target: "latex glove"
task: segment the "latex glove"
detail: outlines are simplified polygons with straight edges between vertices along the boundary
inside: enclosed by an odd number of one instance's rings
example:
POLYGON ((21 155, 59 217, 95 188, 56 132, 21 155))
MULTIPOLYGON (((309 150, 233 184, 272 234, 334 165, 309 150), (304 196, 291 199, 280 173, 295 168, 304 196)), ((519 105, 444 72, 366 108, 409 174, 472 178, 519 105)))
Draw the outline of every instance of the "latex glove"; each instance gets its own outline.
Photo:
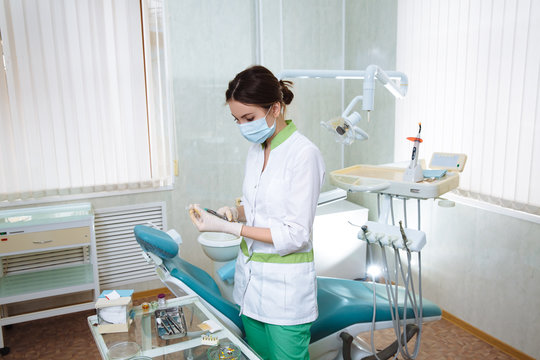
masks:
POLYGON ((219 208, 217 211, 218 214, 225 216, 228 220, 230 222, 238 222, 238 216, 239 216, 237 208, 235 207, 224 206, 224 207, 219 208))
POLYGON ((228 233, 234 235, 238 237, 240 236, 243 224, 234 222, 229 222, 222 219, 209 213, 201 208, 198 204, 191 204, 189 208, 189 212, 191 220, 200 232, 219 232, 228 233))

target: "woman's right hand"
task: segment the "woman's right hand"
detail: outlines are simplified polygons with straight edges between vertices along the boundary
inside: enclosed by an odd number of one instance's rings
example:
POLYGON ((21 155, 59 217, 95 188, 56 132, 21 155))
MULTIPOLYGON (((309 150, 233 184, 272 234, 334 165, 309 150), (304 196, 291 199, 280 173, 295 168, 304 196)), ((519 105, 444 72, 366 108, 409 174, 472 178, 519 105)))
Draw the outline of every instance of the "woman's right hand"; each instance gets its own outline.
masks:
POLYGON ((197 228, 201 232, 222 232, 232 234, 238 237, 241 236, 241 232, 243 227, 243 223, 233 222, 229 222, 211 214, 205 210, 201 208, 198 204, 191 204, 189 207, 189 214, 191 219, 193 223, 197 228))

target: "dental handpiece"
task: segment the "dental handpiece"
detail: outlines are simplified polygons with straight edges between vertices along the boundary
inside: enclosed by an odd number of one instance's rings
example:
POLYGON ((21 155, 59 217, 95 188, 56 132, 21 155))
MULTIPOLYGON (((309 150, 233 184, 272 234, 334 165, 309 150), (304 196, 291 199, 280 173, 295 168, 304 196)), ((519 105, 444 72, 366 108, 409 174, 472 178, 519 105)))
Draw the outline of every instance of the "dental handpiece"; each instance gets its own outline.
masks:
POLYGON ((363 225, 362 227, 361 225, 361 229, 363 232, 363 236, 365 241, 369 242, 367 236, 368 229, 367 225, 363 225))
POLYGON ((405 249, 409 252, 409 249, 407 245, 408 240, 403 227, 402 222, 400 219, 399 223, 400 231, 405 249))

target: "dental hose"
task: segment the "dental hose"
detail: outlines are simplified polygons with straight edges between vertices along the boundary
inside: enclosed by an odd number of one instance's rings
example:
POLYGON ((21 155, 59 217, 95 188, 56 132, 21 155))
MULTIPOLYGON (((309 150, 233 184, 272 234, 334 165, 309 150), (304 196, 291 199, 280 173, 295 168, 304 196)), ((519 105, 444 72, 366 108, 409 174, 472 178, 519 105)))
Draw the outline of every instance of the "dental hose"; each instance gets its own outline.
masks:
MULTIPOLYGON (((419 312, 414 285, 411 263, 411 252, 407 247, 407 259, 408 267, 405 275, 398 247, 397 249, 393 243, 392 246, 394 253, 394 264, 395 292, 393 291, 386 253, 384 247, 379 238, 378 241, 381 251, 383 263, 383 272, 385 275, 385 287, 390 307, 390 312, 398 347, 393 359, 396 359, 399 354, 402 354, 405 359, 414 359, 418 356, 421 339, 422 323, 422 309, 421 278, 421 259, 420 252, 418 253, 419 269, 419 286, 420 308, 419 312), (412 306, 415 320, 414 323, 418 328, 418 332, 413 354, 410 354, 407 343, 407 306, 409 302, 412 306), (404 284, 404 294, 403 319, 400 318, 399 309, 399 282, 400 274, 404 284)), ((376 353, 374 346, 374 331, 375 325, 376 299, 375 286, 373 286, 373 291, 374 311, 372 320, 371 337, 372 352, 374 353, 375 358, 380 360, 376 353)))
MULTIPOLYGON (((418 354, 421 341, 423 309, 421 282, 421 255, 418 251, 419 274, 418 272, 419 285, 420 309, 418 313, 418 304, 416 300, 416 294, 414 291, 414 283, 411 268, 411 252, 407 250, 407 256, 408 264, 407 275, 406 277, 403 271, 403 266, 398 252, 396 252, 396 258, 400 265, 396 267, 396 274, 397 272, 397 267, 399 267, 401 271, 401 276, 404 281, 405 292, 404 307, 403 322, 404 326, 403 337, 404 347, 401 343, 400 335, 401 331, 399 323, 397 325, 397 333, 399 348, 402 355, 407 359, 415 359, 418 354), (406 336, 407 304, 407 299, 409 299, 413 308, 415 320, 415 324, 418 328, 418 332, 414 350, 412 355, 409 353, 406 336), (412 291, 413 295, 412 298, 410 291, 412 291), (409 292, 409 282, 411 288, 409 292)), ((396 305, 396 311, 398 310, 397 303, 396 305)), ((397 294, 397 286, 396 288, 396 296, 397 294)))
MULTIPOLYGON (((396 325, 396 318, 399 322, 399 313, 396 306, 396 313, 394 313, 392 303, 397 304, 397 299, 394 295, 391 288, 392 286, 390 280, 391 279, 388 267, 388 264, 384 247, 380 241, 379 242, 380 248, 384 266, 383 268, 385 276, 385 287, 387 295, 388 300, 390 304, 390 311, 392 322, 392 324, 396 325)), ((371 331, 371 339, 372 347, 373 349, 374 339, 373 333, 374 331, 374 317, 373 319, 371 331)), ((392 359, 396 359, 400 351, 396 351, 392 359)), ((399 333, 395 336, 398 340, 398 350, 400 349, 399 342, 399 333)), ((377 355, 375 353, 375 358, 379 359, 377 355)), ((393 248, 396 249, 392 243, 393 248)), ((395 325, 394 327, 394 333, 395 331, 395 325)), ((397 279, 397 272, 396 277, 397 279)))
MULTIPOLYGON (((374 337, 374 333, 376 321, 376 298, 375 283, 375 279, 376 278, 372 277, 373 304, 373 309, 372 324, 370 332, 370 337, 371 349, 374 356, 377 360, 381 360, 378 356, 375 348, 374 337)), ((389 284, 389 273, 384 248, 379 237, 377 240, 379 244, 383 261, 383 271, 385 282, 385 287, 389 301, 391 302, 391 293, 388 288, 389 284)), ((393 311, 390 311, 393 325, 395 322, 395 317, 393 311)), ((398 350, 392 359, 396 359, 399 352, 398 350)), ((371 249, 372 244, 368 242, 368 249, 371 249)))
MULTIPOLYGON (((407 254, 407 272, 404 271, 399 249, 392 243, 391 245, 394 251, 394 268, 395 292, 392 288, 392 283, 386 253, 380 237, 375 238, 381 250, 386 293, 390 307, 390 313, 398 347, 393 359, 397 359, 400 353, 406 359, 415 359, 418 355, 421 341, 422 327, 423 309, 421 281, 421 255, 418 250, 418 264, 419 268, 418 273, 419 282, 418 287, 420 299, 418 304, 415 291, 414 280, 411 263, 412 255, 410 250, 407 246, 407 239, 403 230, 402 235, 404 243, 404 247, 407 254), (414 323, 418 328, 417 337, 412 355, 410 354, 407 343, 407 306, 409 302, 411 304, 414 316, 414 323), (399 312, 399 290, 400 276, 404 284, 404 294, 403 319, 401 319, 399 312)), ((371 341, 371 346, 374 358, 380 360, 375 349, 374 337, 374 333, 376 321, 376 309, 377 301, 375 283, 375 277, 372 275, 373 303, 373 309, 372 324, 370 333, 371 341)), ((368 257, 370 262, 373 260, 373 243, 369 242, 367 238, 367 226, 362 226, 364 237, 367 242, 368 257)))
MULTIPOLYGON (((370 336, 371 350, 374 356, 378 360, 382 360, 378 356, 375 347, 374 338, 374 334, 376 319, 376 306, 377 302, 376 299, 375 280, 375 276, 373 275, 371 276, 372 280, 373 304, 372 326, 371 327, 370 336)), ((367 234, 367 230, 368 230, 366 225, 361 227, 363 232, 365 241, 366 240, 367 244, 368 260, 371 265, 372 262, 372 244, 368 240, 367 234)), ((385 267, 386 271, 387 269, 386 265, 385 267)), ((393 313, 392 315, 392 321, 393 319, 393 313)), ((380 240, 379 243, 380 245, 380 240)))
POLYGON ((404 278, 405 284, 405 294, 403 316, 403 343, 399 348, 402 355, 407 359, 415 359, 418 353, 420 343, 417 338, 413 355, 411 356, 408 350, 408 346, 406 330, 407 318, 407 300, 409 300, 413 309, 415 320, 415 325, 419 326, 418 325, 418 313, 417 308, 416 295, 414 292, 414 283, 411 271, 411 255, 410 251, 407 251, 407 257, 408 263, 407 276, 405 277, 402 266, 400 266, 402 278, 404 278), (409 285, 413 294, 412 299, 409 289, 409 285))

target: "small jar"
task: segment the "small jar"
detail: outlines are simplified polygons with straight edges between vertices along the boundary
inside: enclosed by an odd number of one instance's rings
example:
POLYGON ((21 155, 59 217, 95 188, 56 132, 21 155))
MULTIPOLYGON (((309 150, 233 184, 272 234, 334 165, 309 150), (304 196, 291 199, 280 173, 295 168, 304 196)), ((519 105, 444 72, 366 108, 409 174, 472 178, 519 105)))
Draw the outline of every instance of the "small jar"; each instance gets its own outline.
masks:
POLYGON ((143 302, 141 306, 142 309, 145 313, 149 311, 150 307, 150 304, 146 302, 143 302))
POLYGON ((160 308, 161 309, 166 307, 166 305, 165 294, 161 293, 157 295, 158 299, 158 308, 160 308))

